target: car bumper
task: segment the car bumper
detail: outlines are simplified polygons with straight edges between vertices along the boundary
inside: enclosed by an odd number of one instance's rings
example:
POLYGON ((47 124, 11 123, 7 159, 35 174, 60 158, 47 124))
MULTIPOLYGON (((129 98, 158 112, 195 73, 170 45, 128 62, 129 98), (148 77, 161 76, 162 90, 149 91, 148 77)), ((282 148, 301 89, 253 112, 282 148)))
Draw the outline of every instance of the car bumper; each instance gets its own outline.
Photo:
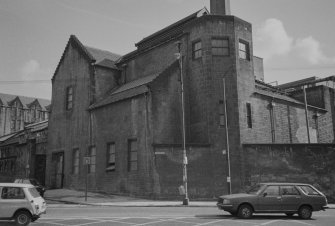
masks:
POLYGON ((227 204, 217 203, 217 207, 221 210, 227 211, 228 212, 232 212, 236 211, 236 207, 235 209, 234 206, 231 204, 227 204))

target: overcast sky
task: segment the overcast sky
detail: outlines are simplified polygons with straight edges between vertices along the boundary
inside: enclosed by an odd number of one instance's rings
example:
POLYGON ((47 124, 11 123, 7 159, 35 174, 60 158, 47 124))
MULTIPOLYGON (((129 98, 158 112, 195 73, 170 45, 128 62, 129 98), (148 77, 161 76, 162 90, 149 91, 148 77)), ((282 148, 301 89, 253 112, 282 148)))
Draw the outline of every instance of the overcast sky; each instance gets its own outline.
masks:
MULTIPOLYGON (((0 93, 6 93, 51 99, 51 78, 53 74, 68 40, 71 34, 76 35, 83 44, 117 53, 122 55, 135 50, 134 44, 143 38, 205 7, 209 8, 209 0, 0 0, 0 93)), ((254 55, 264 58, 265 74, 265 81, 269 83, 277 80, 280 84, 312 76, 323 77, 335 75, 335 31, 334 27, 335 17, 335 0, 231 0, 231 11, 233 15, 252 23, 253 27, 254 49, 254 55)))

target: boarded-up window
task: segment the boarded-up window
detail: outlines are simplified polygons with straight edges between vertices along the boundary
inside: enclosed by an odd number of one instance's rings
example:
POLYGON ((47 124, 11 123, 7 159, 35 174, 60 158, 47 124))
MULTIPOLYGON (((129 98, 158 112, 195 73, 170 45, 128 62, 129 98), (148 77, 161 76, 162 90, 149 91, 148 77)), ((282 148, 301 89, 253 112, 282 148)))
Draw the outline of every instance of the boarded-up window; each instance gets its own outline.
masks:
POLYGON ((89 173, 95 173, 96 171, 96 148, 97 147, 94 146, 90 147, 89 152, 90 161, 89 170, 88 169, 89 173))
POLYGON ((198 42, 193 43, 193 59, 197 59, 202 57, 202 45, 201 41, 196 41, 198 42))
POLYGON ((246 42, 242 40, 240 40, 239 43, 239 58, 247 60, 250 60, 250 55, 249 44, 246 42))
POLYGON ((221 38, 222 39, 217 38, 213 38, 211 42, 212 46, 212 55, 221 56, 229 56, 229 41, 230 40, 221 38))

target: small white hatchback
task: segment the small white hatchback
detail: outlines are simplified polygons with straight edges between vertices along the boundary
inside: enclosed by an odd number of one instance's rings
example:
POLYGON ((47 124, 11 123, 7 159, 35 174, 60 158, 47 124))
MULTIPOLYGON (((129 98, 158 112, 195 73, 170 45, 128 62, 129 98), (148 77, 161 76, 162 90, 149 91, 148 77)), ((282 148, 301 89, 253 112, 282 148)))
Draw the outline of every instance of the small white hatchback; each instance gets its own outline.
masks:
POLYGON ((0 220, 15 221, 16 225, 29 225, 29 223, 35 221, 39 218, 41 214, 46 213, 46 203, 34 186, 30 184, 4 183, 0 183, 0 220))

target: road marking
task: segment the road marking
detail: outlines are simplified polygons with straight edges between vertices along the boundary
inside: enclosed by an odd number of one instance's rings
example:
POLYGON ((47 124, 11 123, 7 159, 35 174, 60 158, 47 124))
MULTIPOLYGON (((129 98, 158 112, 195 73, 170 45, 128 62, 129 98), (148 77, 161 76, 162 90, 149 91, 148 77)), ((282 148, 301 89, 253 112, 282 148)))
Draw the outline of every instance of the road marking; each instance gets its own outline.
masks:
POLYGON ((306 225, 315 226, 312 224, 308 224, 308 223, 296 220, 291 220, 289 221, 294 222, 306 225))
POLYGON ((199 226, 211 224, 221 222, 225 220, 216 220, 218 221, 213 221, 205 223, 195 224, 195 226, 199 226))
POLYGON ((269 221, 261 224, 259 225, 264 225, 273 224, 271 223, 282 221, 280 220, 271 220, 273 221, 269 221))

